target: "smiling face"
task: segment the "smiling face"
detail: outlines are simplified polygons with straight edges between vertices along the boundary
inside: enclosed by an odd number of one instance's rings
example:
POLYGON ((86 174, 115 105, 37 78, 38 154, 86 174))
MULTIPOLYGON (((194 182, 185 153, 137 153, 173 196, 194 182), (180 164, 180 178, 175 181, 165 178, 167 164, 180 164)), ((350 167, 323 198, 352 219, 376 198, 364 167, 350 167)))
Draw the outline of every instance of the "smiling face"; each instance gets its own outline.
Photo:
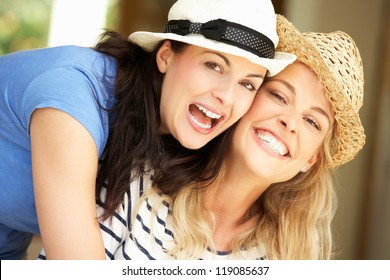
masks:
POLYGON ((165 74, 162 90, 160 109, 161 122, 160 133, 165 134, 171 133, 184 147, 197 150, 232 125, 248 110, 266 74, 266 69, 250 62, 243 58, 214 51, 192 45, 187 46, 181 53, 174 53, 171 48, 171 42, 166 40, 157 53, 157 64, 161 72, 165 74))
POLYGON ((327 134, 331 128, 334 121, 333 112, 330 104, 325 95, 325 89, 314 72, 302 63, 295 62, 277 75, 265 81, 247 114, 242 117, 234 133, 231 152, 229 158, 235 157, 236 166, 244 166, 243 168, 258 177, 265 178, 269 184, 288 180, 301 171, 305 172, 316 162, 321 148, 327 134))

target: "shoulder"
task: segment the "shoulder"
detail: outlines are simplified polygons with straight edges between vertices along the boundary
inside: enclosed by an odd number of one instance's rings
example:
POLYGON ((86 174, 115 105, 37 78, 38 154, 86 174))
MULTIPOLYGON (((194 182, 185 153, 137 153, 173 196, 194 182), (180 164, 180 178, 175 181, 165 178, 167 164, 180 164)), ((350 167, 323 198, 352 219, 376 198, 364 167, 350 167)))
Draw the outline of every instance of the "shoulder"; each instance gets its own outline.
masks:
POLYGON ((141 198, 138 204, 134 209, 132 225, 131 231, 126 241, 124 242, 121 250, 117 250, 116 255, 117 259, 123 258, 127 259, 140 260, 172 259, 172 256, 168 252, 174 247, 174 239, 173 232, 171 228, 169 204, 163 199, 163 197, 152 189, 146 192, 141 198))
MULTIPOLYGON (((171 218, 172 218, 170 204, 168 199, 153 188, 149 191, 141 198, 139 206, 134 212, 134 219, 133 230, 135 238, 142 236, 148 236, 157 243, 161 245, 167 241, 172 240, 174 237, 171 218)), ((166 243, 163 247, 169 247, 166 243)))
MULTIPOLYGON (((152 186, 152 181, 150 174, 146 174, 137 178, 130 183, 129 187, 122 197, 122 201, 116 210, 117 216, 123 217, 124 224, 129 225, 131 224, 130 215, 135 208, 141 197, 145 191, 149 191, 152 186)), ((99 217, 103 212, 104 210, 102 206, 105 203, 107 190, 104 187, 100 193, 99 199, 97 202, 97 206, 99 217)))
MULTIPOLYGON (((31 78, 52 69, 57 69, 63 67, 72 67, 80 69, 88 69, 96 71, 101 71, 103 68, 111 74, 115 74, 116 62, 112 57, 101 53, 92 48, 68 45, 70 46, 63 46, 26 50, 16 52, 0 56, 0 68, 8 67, 7 72, 11 71, 15 71, 15 77, 22 78, 31 78), (23 76, 16 74, 25 72, 27 74, 23 76)), ((2 72, 0 69, 0 77, 2 72)))
POLYGON ((170 204, 170 199, 159 192, 159 190, 155 188, 152 188, 146 192, 142 198, 138 209, 137 210, 137 215, 142 217, 144 219, 148 219, 152 223, 156 223, 166 225, 166 222, 171 213, 170 204))
POLYGON ((110 66, 115 66, 116 62, 112 57, 102 53, 92 48, 74 46, 68 45, 70 46, 63 46, 50 48, 46 49, 48 53, 60 58, 65 67, 66 64, 78 66, 88 68, 92 68, 96 70, 96 66, 100 64, 104 65, 106 68, 110 66))
POLYGON ((0 80, 7 85, 8 91, 13 91, 15 96, 20 95, 32 87, 39 87, 38 94, 55 89, 56 92, 62 91, 70 93, 75 92, 75 95, 81 89, 74 91, 68 87, 76 86, 81 83, 93 85, 95 89, 101 88, 103 84, 109 88, 103 90, 112 90, 116 75, 116 61, 111 57, 101 53, 91 48, 80 47, 76 46, 63 46, 29 50, 22 51, 0 56, 0 80))
MULTIPOLYGON (((20 60, 25 62, 37 61, 50 63, 57 64, 66 64, 70 61, 81 61, 85 59, 90 59, 93 57, 105 57, 106 55, 100 53, 92 48, 70 45, 64 46, 50 47, 44 48, 23 50, 19 51, 0 56, 0 61, 6 63, 4 62, 12 61, 16 62, 20 60)), ((39 67, 39 65, 34 65, 35 67, 39 67)), ((24 64, 28 66, 28 63, 24 64)))
MULTIPOLYGON (((122 248, 126 248, 129 244, 130 232, 131 232, 134 221, 132 221, 132 212, 145 190, 148 190, 151 186, 151 182, 150 175, 144 175, 131 182, 128 189, 124 195, 121 203, 116 210, 114 215, 108 219, 100 222, 100 226, 106 251, 107 258, 111 259, 116 258, 120 259, 125 258, 123 254, 128 252, 122 252, 122 248)), ((100 194, 100 200, 97 201, 97 210, 98 216, 102 215, 104 211, 103 204, 105 202, 106 192, 104 188, 100 194)))

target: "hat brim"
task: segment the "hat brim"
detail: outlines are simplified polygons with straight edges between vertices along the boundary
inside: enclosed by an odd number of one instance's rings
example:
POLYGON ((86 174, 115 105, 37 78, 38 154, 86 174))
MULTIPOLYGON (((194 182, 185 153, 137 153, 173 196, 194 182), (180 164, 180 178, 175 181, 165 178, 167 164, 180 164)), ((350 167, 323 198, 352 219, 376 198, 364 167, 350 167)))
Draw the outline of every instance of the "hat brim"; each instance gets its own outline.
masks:
POLYGON ((130 41, 137 44, 147 51, 153 51, 159 42, 163 40, 171 40, 178 41, 221 52, 237 56, 242 57, 255 64, 265 67, 268 71, 267 76, 274 76, 296 60, 296 56, 285 52, 276 52, 274 59, 262 58, 257 56, 249 52, 234 46, 208 39, 207 39, 201 35, 195 34, 191 34, 184 36, 172 33, 157 33, 151 32, 140 31, 132 33, 129 37, 130 41))
POLYGON ((365 136, 363 127, 359 116, 352 108, 349 100, 347 100, 344 94, 345 89, 339 80, 340 74, 329 66, 317 48, 284 17, 278 17, 277 27, 279 39, 277 50, 282 50, 296 55, 298 61, 306 65, 314 71, 324 86, 328 98, 335 113, 335 123, 334 132, 331 145, 332 152, 333 166, 338 166, 352 160, 363 146, 365 142, 365 136))

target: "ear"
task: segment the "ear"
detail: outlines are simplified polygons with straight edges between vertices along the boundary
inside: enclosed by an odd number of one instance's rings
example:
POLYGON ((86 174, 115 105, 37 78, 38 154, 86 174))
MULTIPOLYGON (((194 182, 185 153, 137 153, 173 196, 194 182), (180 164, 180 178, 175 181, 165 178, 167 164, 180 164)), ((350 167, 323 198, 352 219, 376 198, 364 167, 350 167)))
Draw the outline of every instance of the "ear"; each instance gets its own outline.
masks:
POLYGON ((307 172, 317 161, 319 156, 318 153, 315 153, 301 169, 300 171, 303 172, 307 172))
POLYGON ((169 40, 165 40, 159 49, 156 54, 156 60, 158 68, 161 73, 166 73, 167 69, 171 59, 173 56, 173 52, 171 47, 171 43, 169 40))

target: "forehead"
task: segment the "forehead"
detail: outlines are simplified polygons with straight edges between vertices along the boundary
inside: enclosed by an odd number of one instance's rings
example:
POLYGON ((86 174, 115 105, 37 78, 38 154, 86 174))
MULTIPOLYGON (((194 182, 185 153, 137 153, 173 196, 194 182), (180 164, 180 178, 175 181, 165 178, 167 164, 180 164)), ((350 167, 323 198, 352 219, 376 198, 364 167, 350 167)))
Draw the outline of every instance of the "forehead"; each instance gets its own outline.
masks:
POLYGON ((298 83, 303 80, 309 79, 308 81, 314 82, 312 81, 314 81, 318 82, 318 86, 322 86, 319 79, 312 69, 310 68, 306 65, 300 62, 295 62, 289 65, 282 71, 273 77, 269 78, 272 80, 272 78, 290 80, 295 82, 293 83, 298 83))
POLYGON ((302 98, 306 102, 310 102, 310 106, 316 106, 320 107, 329 114, 330 117, 333 118, 334 112, 326 94, 326 90, 318 77, 308 66, 300 62, 295 62, 290 65, 281 72, 273 77, 269 78, 268 81, 278 83, 278 86, 282 87, 286 90, 291 92, 296 95, 298 99, 302 98))
POLYGON ((267 69, 263 66, 254 63, 243 57, 214 50, 190 44, 181 55, 184 60, 189 61, 200 62, 204 63, 206 60, 211 62, 215 62, 223 66, 225 70, 234 71, 234 73, 238 75, 242 75, 254 78, 261 78, 262 81, 266 75, 267 69))
POLYGON ((270 81, 279 81, 286 86, 289 90, 294 91, 294 93, 308 94, 308 97, 311 97, 315 99, 326 99, 326 94, 325 89, 317 75, 307 66, 304 64, 299 62, 295 62, 273 77, 269 78, 270 81))

